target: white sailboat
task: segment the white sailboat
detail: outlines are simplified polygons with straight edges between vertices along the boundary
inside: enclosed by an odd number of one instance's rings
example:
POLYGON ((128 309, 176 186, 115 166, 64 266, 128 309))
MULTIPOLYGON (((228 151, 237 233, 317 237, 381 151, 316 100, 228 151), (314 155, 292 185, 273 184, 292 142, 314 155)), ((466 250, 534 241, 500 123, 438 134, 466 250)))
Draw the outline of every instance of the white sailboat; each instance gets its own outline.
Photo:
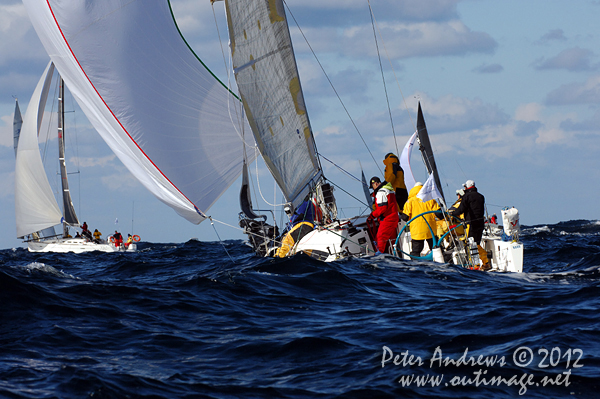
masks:
MULTIPOLYGON (((64 95, 64 86, 61 80, 59 99, 58 135, 60 168, 62 187, 63 211, 60 210, 47 177, 40 153, 38 138, 50 85, 55 67, 50 61, 36 87, 25 114, 25 119, 20 124, 21 115, 16 110, 14 119, 16 151, 15 182, 15 202, 17 237, 24 238, 30 252, 70 252, 79 253, 92 251, 113 252, 126 249, 107 242, 95 242, 84 237, 73 238, 68 235, 69 226, 80 226, 73 206, 69 190, 64 150, 64 110, 62 106, 64 95), (54 229, 55 225, 62 225, 63 232, 56 234, 54 229)), ((126 251, 136 251, 136 245, 132 243, 126 251)))
MULTIPOLYGON (((519 240, 520 227, 518 210, 513 207, 507 207, 501 211, 504 226, 499 228, 496 224, 486 223, 482 239, 481 245, 490 263, 490 271, 501 272, 522 272, 524 245, 519 240)), ((451 217, 444 211, 444 216, 447 227, 439 237, 435 238, 437 226, 430 226, 434 237, 434 249, 428 249, 419 259, 434 261, 442 263, 447 262, 478 270, 483 263, 479 257, 476 243, 469 241, 464 233, 458 235, 457 230, 466 228, 465 223, 451 217)), ((436 192, 429 197, 438 201, 443 209, 447 209, 441 184, 422 110, 419 103, 417 117, 417 130, 406 144, 400 158, 400 164, 404 171, 406 184, 410 187, 414 186, 415 182, 410 161, 410 155, 416 140, 426 168, 436 192)), ((401 229, 396 243, 395 254, 406 259, 415 259, 410 254, 410 238, 409 227, 412 220, 416 220, 423 215, 417 215, 401 229)))
POLYGON ((225 0, 233 66, 239 97, 231 92, 196 56, 182 37, 173 17, 168 0, 142 1, 107 0, 93 3, 83 0, 23 0, 40 39, 90 121, 122 162, 153 194, 190 222, 199 223, 206 219, 208 209, 243 172, 244 178, 240 200, 243 212, 240 222, 256 252, 267 257, 280 252, 282 237, 276 224, 267 224, 267 216, 257 214, 248 195, 247 164, 253 161, 256 146, 285 199, 285 211, 291 216, 300 209, 310 209, 312 227, 296 232, 295 241, 284 253, 290 255, 301 252, 325 261, 330 261, 353 255, 374 254, 372 236, 366 223, 369 209, 366 205, 362 217, 339 218, 332 185, 324 176, 305 105, 284 7, 283 0, 225 0), (253 135, 245 134, 251 128, 253 135))

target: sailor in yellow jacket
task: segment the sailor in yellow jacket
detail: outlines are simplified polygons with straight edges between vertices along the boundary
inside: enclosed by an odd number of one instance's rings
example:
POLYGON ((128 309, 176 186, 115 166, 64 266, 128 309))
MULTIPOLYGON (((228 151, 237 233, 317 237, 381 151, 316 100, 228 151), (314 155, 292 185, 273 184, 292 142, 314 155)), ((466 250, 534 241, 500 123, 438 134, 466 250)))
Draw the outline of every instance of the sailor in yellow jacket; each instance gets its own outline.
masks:
MULTIPOLYGON (((411 251, 410 255, 419 257, 424 247, 425 239, 428 243, 431 250, 433 247, 432 231, 437 232, 436 218, 434 214, 430 213, 418 218, 411 222, 409 226, 412 242, 411 251)), ((417 183, 410 191, 408 198, 399 217, 406 222, 418 215, 428 211, 440 210, 439 206, 435 200, 431 200, 424 202, 417 196, 423 186, 422 183, 417 183)))
POLYGON ((300 240, 314 229, 315 225, 315 216, 318 213, 315 205, 310 201, 304 201, 293 214, 288 225, 288 231, 284 236, 281 242, 281 246, 276 250, 275 257, 283 258, 288 255, 293 248, 300 240))
POLYGON ((405 203, 408 198, 408 193, 404 179, 404 172, 400 165, 398 157, 392 153, 388 153, 383 161, 384 165, 385 165, 384 176, 385 181, 391 184, 395 193, 397 204, 398 202, 398 211, 401 212, 405 203))

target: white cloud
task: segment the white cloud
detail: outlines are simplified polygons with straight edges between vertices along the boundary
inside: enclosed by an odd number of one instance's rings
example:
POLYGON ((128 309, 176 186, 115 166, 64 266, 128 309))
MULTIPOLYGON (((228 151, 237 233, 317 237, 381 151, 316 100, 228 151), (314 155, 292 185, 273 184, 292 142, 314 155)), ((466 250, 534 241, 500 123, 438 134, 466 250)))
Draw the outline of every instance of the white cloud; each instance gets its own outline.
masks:
POLYGON ((97 158, 95 157, 73 157, 69 159, 71 163, 79 165, 81 167, 97 167, 95 166, 103 167, 111 165, 115 162, 116 155, 112 154, 107 156, 97 158))
POLYGON ((590 76, 584 83, 570 83, 560 86, 559 88, 552 91, 547 95, 545 102, 550 105, 583 104, 600 104, 600 74, 590 76))
POLYGON ((515 113, 515 119, 526 122, 539 121, 541 118, 542 105, 537 103, 530 103, 524 104, 519 105, 515 113))

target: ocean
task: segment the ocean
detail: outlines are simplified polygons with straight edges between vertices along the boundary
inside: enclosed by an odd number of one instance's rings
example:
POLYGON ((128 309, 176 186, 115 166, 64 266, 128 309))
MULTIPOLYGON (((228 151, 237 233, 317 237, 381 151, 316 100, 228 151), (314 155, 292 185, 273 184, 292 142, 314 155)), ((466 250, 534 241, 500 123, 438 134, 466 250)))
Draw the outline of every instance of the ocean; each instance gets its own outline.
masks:
POLYGON ((190 241, 178 244, 140 243, 138 253, 99 254, 32 254, 21 248, 0 250, 0 398, 536 398, 600 398, 600 221, 576 220, 551 225, 523 226, 521 238, 525 246, 524 274, 483 273, 450 265, 405 261, 382 256, 323 264, 304 255, 282 260, 256 257, 242 241, 208 242, 190 241))

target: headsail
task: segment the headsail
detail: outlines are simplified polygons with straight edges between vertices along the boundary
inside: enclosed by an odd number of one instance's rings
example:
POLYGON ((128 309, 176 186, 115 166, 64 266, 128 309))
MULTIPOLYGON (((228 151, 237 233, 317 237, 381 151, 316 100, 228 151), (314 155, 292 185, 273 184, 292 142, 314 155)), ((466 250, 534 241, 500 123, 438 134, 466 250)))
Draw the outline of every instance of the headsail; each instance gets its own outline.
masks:
POLYGON ((439 177, 439 176, 427 130, 421 108, 420 102, 419 101, 418 108, 417 129, 418 137, 423 158, 428 174, 433 174, 434 180, 441 195, 444 200, 443 192, 439 177))
POLYGON ((39 150, 38 138, 41 116, 44 110, 54 68, 51 61, 46 68, 35 89, 26 111, 17 149, 15 172, 15 206, 17 237, 21 237, 61 223, 62 215, 48 181, 39 150))
POLYGON ((268 167, 282 191, 287 201, 293 202, 295 207, 301 203, 309 190, 311 182, 316 182, 322 174, 304 101, 287 22, 282 0, 257 1, 225 0, 235 76, 249 122, 262 155, 268 167))
POLYGON ((76 100, 94 127, 133 175, 152 193, 189 221, 199 223, 205 219, 205 213, 242 172, 242 141, 234 123, 243 127, 239 102, 200 61, 184 41, 175 23, 167 0, 146 1, 138 0, 106 0, 99 2, 80 0, 23 0, 38 36, 76 100))

